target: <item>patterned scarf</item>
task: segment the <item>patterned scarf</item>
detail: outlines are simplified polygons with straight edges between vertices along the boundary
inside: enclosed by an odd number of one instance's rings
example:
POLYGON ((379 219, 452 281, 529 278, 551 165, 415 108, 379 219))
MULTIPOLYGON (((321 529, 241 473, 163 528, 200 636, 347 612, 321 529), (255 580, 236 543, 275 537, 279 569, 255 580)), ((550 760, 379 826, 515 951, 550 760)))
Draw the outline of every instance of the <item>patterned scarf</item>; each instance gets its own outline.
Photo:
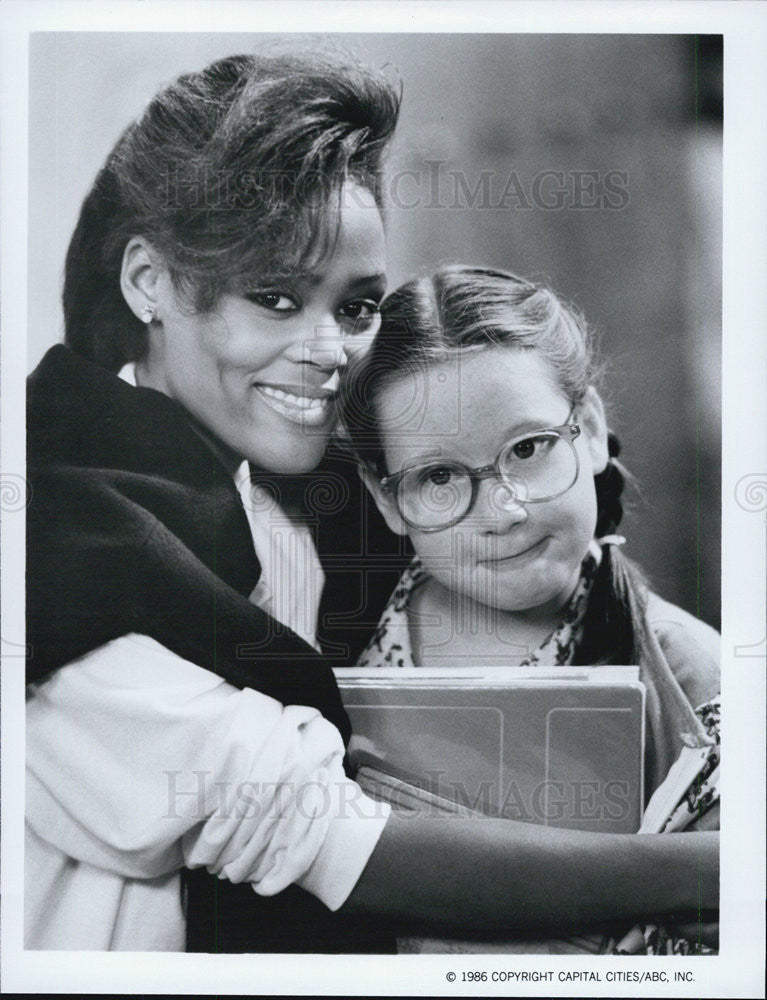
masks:
MULTIPOLYGON (((403 574, 381 618, 375 633, 358 661, 359 668, 415 667, 409 636, 408 609, 416 589, 428 580, 429 575, 417 555, 403 574)), ((572 664, 577 647, 582 638, 584 621, 590 593, 602 559, 602 544, 623 544, 623 537, 612 535, 592 542, 582 563, 578 582, 562 614, 560 623, 519 666, 556 666, 572 664)))

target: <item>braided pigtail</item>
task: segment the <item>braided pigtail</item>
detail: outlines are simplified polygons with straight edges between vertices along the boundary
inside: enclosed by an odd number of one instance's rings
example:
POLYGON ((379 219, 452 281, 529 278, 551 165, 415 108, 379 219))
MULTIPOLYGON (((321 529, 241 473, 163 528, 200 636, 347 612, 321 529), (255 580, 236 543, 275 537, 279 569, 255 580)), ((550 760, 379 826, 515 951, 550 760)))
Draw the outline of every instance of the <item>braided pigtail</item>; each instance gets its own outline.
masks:
MULTIPOLYGON (((576 654, 576 662, 586 664, 605 662, 616 664, 638 664, 645 648, 645 612, 647 587, 643 576, 637 566, 625 557, 617 545, 608 543, 603 546, 603 557, 593 587, 584 621, 583 638, 576 654)), ((609 461, 604 471, 595 476, 598 511, 596 534, 597 539, 614 534, 623 516, 622 496, 626 480, 626 471, 618 460, 621 444, 611 431, 608 436, 609 461)))

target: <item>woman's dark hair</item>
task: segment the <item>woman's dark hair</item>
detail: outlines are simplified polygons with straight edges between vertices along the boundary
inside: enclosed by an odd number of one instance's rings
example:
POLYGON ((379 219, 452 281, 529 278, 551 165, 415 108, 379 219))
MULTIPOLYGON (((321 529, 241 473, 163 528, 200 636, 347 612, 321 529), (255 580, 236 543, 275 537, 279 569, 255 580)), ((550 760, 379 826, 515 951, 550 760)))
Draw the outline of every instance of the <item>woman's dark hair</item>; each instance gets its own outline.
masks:
MULTIPOLYGON (((416 279, 400 287, 383 302, 381 328, 369 353, 349 367, 341 383, 343 425, 359 458, 379 477, 387 474, 376 403, 384 388, 408 376, 413 382, 413 406, 417 406, 419 374, 427 366, 465 352, 499 346, 538 351, 550 363, 561 392, 576 409, 597 376, 591 332, 582 317, 546 287, 498 270, 452 266, 439 268, 432 276, 416 279)), ((640 571, 614 546, 607 543, 592 591, 577 663, 638 663, 645 644, 644 613, 646 585, 640 571)), ((608 434, 609 463, 595 478, 598 511, 595 537, 614 534, 622 518, 625 471, 618 461, 619 444, 615 434, 608 434)), ((408 413, 401 414, 403 432, 413 433, 408 413)), ((397 416, 390 425, 396 434, 397 416)))
POLYGON ((132 313, 121 294, 119 277, 125 246, 132 237, 143 236, 161 257, 177 290, 197 312, 210 310, 224 291, 243 290, 255 280, 274 279, 317 264, 333 249, 342 187, 350 179, 371 191, 381 206, 382 153, 396 126, 400 96, 385 77, 352 61, 322 54, 243 56, 221 59, 199 72, 185 74, 154 97, 138 120, 126 129, 106 161, 84 203, 67 254, 63 297, 67 343, 77 352, 113 370, 145 353, 145 327, 132 313))

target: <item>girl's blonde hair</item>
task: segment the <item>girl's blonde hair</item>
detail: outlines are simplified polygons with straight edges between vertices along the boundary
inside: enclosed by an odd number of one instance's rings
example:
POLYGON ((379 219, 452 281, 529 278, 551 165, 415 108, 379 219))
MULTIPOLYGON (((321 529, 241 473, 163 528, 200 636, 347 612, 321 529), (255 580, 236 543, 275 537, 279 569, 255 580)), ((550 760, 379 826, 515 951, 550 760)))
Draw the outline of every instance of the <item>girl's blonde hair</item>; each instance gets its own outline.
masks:
MULTIPOLYGON (((380 477, 387 473, 377 413, 377 400, 387 386, 424 366, 464 353, 496 346, 538 351, 550 364, 558 388, 576 409, 598 375, 591 332, 582 316, 547 287, 499 270, 445 265, 430 276, 408 281, 383 302, 381 328, 369 353, 349 367, 342 382, 342 420, 357 456, 380 477)), ((593 588, 582 642, 577 654, 578 662, 637 663, 644 649, 646 585, 640 571, 616 548, 608 544, 593 588)), ((617 460, 620 448, 616 435, 608 434, 609 461, 605 470, 594 477, 598 508, 596 538, 615 533, 622 518, 625 471, 617 460)))

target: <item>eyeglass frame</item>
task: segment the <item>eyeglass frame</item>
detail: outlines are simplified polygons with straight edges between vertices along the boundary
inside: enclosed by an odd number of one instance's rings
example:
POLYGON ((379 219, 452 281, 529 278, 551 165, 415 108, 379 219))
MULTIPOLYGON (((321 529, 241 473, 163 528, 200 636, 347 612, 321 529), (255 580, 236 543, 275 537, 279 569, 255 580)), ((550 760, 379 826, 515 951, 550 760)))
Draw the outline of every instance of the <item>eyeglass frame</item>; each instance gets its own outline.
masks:
POLYGON ((479 483, 482 479, 497 478, 513 493, 513 489, 501 473, 499 466, 499 459, 504 452, 518 442, 538 434, 554 432, 569 445, 575 458, 575 474, 568 486, 554 494, 546 497, 533 499, 521 499, 514 494, 514 502, 521 504, 529 504, 545 502, 558 498, 571 489, 577 480, 580 469, 580 461, 573 442, 581 435, 581 425, 571 420, 576 410, 572 410, 566 423, 553 427, 546 427, 528 431, 509 439, 501 448, 492 463, 472 469, 459 462, 451 463, 464 468, 469 477, 472 490, 469 506, 459 517, 438 526, 422 527, 409 520, 402 511, 396 495, 399 484, 405 475, 418 469, 427 468, 432 464, 439 466, 438 462, 419 462, 380 479, 379 483, 382 491, 392 497, 396 505, 399 515, 408 526, 423 533, 431 533, 447 529, 461 522, 472 510, 476 502, 479 483))

